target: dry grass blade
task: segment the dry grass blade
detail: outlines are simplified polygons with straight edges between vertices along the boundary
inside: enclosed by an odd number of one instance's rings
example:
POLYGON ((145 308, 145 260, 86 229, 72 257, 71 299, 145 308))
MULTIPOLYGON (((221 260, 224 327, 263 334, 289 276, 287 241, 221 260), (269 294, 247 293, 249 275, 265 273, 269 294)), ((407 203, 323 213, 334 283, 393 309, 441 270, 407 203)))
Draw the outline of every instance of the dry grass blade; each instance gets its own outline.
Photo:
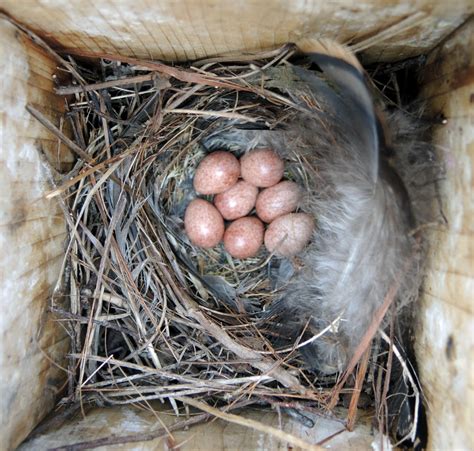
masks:
POLYGON ((121 86, 128 86, 152 80, 159 89, 170 87, 170 85, 167 78, 161 78, 152 72, 151 74, 141 75, 131 77, 121 78, 104 82, 94 83, 82 86, 67 86, 56 88, 55 89, 56 94, 61 95, 70 95, 85 92, 94 91, 121 86))
POLYGON ((47 117, 31 105, 27 105, 26 110, 36 119, 52 133, 61 141, 67 146, 76 154, 85 161, 90 162, 92 161, 92 158, 80 147, 66 136, 55 126, 51 123, 47 117))

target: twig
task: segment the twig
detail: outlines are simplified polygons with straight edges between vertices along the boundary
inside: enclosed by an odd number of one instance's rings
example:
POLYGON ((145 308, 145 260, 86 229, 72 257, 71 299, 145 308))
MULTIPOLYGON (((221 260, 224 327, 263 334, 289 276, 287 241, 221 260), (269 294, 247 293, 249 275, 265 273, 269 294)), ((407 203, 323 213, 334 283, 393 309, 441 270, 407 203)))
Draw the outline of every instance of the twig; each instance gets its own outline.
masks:
POLYGON ((46 128, 52 133, 71 150, 86 162, 91 162, 93 159, 81 148, 75 143, 62 133, 55 125, 51 123, 47 117, 31 105, 26 105, 26 110, 46 128))
POLYGON ((302 393, 305 391, 304 387, 299 383, 298 379, 291 375, 278 365, 279 363, 262 357, 258 352, 241 345, 233 340, 225 331, 207 318, 200 310, 196 303, 187 296, 183 296, 183 301, 188 307, 187 315, 193 318, 197 321, 216 339, 227 349, 234 353, 240 358, 249 360, 252 366, 273 377, 285 386, 302 393))
POLYGON ((211 117, 220 117, 238 120, 253 123, 260 122, 260 119, 247 116, 235 113, 228 112, 222 111, 208 111, 202 110, 180 109, 164 109, 162 113, 169 114, 171 113, 178 114, 195 115, 211 117))
POLYGON ((308 339, 302 342, 297 344, 296 346, 290 347, 280 350, 270 352, 264 351, 256 351, 263 355, 268 354, 272 355, 284 353, 292 352, 303 347, 308 345, 315 341, 324 335, 331 330, 336 330, 338 324, 342 317, 342 314, 335 318, 330 324, 315 335, 308 339))
POLYGON ((317 445, 322 446, 330 441, 334 438, 342 433, 346 432, 347 430, 348 429, 344 428, 328 436, 323 439, 317 443, 317 445))
POLYGON ((194 399, 186 398, 176 398, 180 401, 228 422, 236 424, 262 432, 272 436, 284 443, 288 443, 306 450, 315 451, 321 451, 325 449, 322 447, 308 443, 300 438, 283 431, 251 419, 224 412, 194 399))
POLYGON ((414 444, 415 441, 418 422, 419 409, 421 401, 421 394, 417 384, 413 377, 411 372, 408 367, 399 350, 395 344, 390 339, 384 331, 378 331, 383 339, 393 350, 394 355, 396 356, 403 369, 403 377, 409 381, 413 391, 415 398, 414 415, 413 424, 411 429, 409 433, 398 442, 395 446, 397 446, 407 440, 411 440, 414 444))
POLYGON ((220 81, 218 78, 206 77, 190 71, 184 70, 174 66, 170 66, 156 61, 149 61, 115 54, 94 52, 72 49, 72 54, 74 54, 85 57, 103 59, 107 59, 113 61, 118 61, 132 65, 163 73, 178 80, 189 83, 206 85, 216 88, 225 88, 243 91, 250 91, 252 90, 236 83, 220 81))
POLYGON ((59 95, 69 95, 78 93, 94 91, 121 86, 126 86, 143 83, 149 81, 154 81, 154 87, 160 90, 171 86, 168 79, 157 75, 156 73, 149 73, 151 74, 140 75, 112 80, 104 82, 95 83, 78 86, 67 86, 55 88, 55 93, 59 95))
MULTIPOLYGON (((61 132, 55 125, 51 123, 47 117, 30 105, 26 105, 26 110, 45 127, 82 159, 90 164, 94 162, 93 158, 61 132)), ((76 181, 84 176, 80 174, 74 178, 65 182, 62 186, 47 194, 47 199, 58 195, 62 191, 73 183, 73 180, 76 181)), ((88 174, 97 171, 103 172, 103 169, 106 165, 117 161, 117 156, 109 161, 105 161, 88 169, 88 174)), ((129 193, 130 188, 120 180, 113 174, 109 174, 111 180, 112 180, 129 193)))
MULTIPOLYGON (((106 320, 92 319, 93 323, 103 327, 112 329, 121 332, 125 333, 131 336, 135 339, 139 339, 139 335, 133 330, 122 326, 116 325, 106 320)), ((51 307, 50 311, 59 315, 64 318, 76 321, 79 324, 87 324, 90 320, 90 318, 76 314, 71 313, 57 307, 51 307)))
POLYGON ((347 428, 349 431, 353 431, 356 419, 357 413, 357 409, 358 403, 362 389, 367 370, 370 354, 370 346, 365 352, 360 362, 349 406, 347 418, 347 428))

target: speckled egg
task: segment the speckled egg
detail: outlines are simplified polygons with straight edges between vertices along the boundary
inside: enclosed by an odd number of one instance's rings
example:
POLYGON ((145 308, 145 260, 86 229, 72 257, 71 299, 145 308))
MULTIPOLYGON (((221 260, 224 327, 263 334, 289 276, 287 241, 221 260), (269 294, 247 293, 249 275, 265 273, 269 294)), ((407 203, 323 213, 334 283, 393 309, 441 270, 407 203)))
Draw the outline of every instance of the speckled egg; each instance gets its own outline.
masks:
POLYGON ((302 190, 297 184, 291 181, 283 181, 275 185, 263 190, 258 196, 256 203, 256 211, 259 218, 265 222, 269 223, 279 216, 292 212, 297 208, 302 196, 302 190))
POLYGON ((223 151, 217 151, 209 154, 201 161, 196 170, 193 182, 195 190, 200 194, 217 194, 225 191, 234 185, 238 180, 240 173, 240 163, 232 153, 223 151))
POLYGON ((282 178, 284 170, 284 161, 278 156, 276 152, 268 148, 264 149, 256 149, 249 152, 242 156, 240 160, 242 178, 253 185, 264 188, 272 186, 278 183, 282 178))
POLYGON ((258 193, 258 188, 243 180, 240 180, 233 186, 226 191, 217 195, 214 199, 214 204, 222 215, 227 220, 233 220, 245 216, 252 210, 255 205, 258 193))
POLYGON ((224 235, 224 246, 227 251, 232 257, 240 259, 256 256, 263 243, 264 231, 264 225, 257 217, 248 216, 236 220, 229 225, 224 235))
POLYGON ((224 234, 224 221, 218 210, 208 201, 201 199, 195 199, 189 203, 186 210, 184 220, 185 230, 191 242, 195 245, 204 248, 210 248, 216 246, 221 240, 224 234))
POLYGON ((291 257, 301 252, 307 245, 311 239, 315 224, 313 218, 309 215, 305 213, 291 213, 276 218, 268 227, 264 238, 265 246, 269 252, 274 252, 277 256, 291 257))

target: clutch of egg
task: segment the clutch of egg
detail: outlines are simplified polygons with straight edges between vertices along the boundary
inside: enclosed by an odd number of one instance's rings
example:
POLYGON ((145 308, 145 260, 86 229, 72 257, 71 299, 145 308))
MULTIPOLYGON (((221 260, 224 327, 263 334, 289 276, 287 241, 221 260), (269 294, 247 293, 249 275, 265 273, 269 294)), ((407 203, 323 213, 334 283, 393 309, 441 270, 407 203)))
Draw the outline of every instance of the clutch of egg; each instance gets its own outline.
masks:
POLYGON ((296 183, 287 180, 281 181, 285 169, 283 160, 270 148, 250 150, 238 160, 230 151, 216 151, 208 154, 197 167, 193 182, 197 195, 215 195, 213 204, 205 199, 197 198, 190 202, 185 212, 184 223, 187 236, 194 245, 203 248, 213 248, 223 240, 225 250, 233 257, 239 259, 253 257, 257 255, 263 243, 269 252, 279 256, 290 257, 304 250, 311 239, 314 228, 314 219, 306 213, 294 213, 302 199, 302 190, 296 183), (231 221, 225 230, 224 220, 231 221), (255 209, 256 215, 248 215, 255 209), (263 223, 268 223, 267 231, 263 223))

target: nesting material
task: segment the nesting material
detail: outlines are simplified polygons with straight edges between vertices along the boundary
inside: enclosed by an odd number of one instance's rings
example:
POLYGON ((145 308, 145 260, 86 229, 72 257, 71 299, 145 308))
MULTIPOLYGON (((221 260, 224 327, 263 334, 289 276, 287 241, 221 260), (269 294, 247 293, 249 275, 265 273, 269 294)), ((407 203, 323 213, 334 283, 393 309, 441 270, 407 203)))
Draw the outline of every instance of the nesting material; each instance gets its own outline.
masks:
MULTIPOLYGON (((60 288, 53 295, 70 297, 70 310, 52 307, 67 326, 72 342, 69 367, 69 391, 63 402, 92 402, 108 405, 136 403, 148 407, 151 400, 167 400, 176 414, 183 413, 182 405, 214 404, 224 411, 252 403, 297 410, 304 417, 304 411, 328 414, 341 398, 349 397, 349 428, 355 419, 360 388, 380 407, 387 397, 385 364, 394 356, 380 347, 364 353, 383 318, 373 318, 373 333, 360 346, 352 370, 362 354, 362 363, 353 374, 322 376, 304 364, 299 351, 306 343, 302 335, 287 347, 275 349, 275 331, 266 310, 279 299, 283 280, 298 268, 298 259, 282 261, 262 248, 255 255, 232 258, 222 244, 215 246, 223 235, 223 223, 194 239, 185 212, 191 202, 202 202, 210 212, 206 220, 217 211, 208 200, 195 197, 211 193, 196 185, 196 168, 219 145, 237 158, 251 156, 252 142, 241 143, 235 127, 276 131, 302 111, 300 100, 311 102, 288 75, 288 60, 294 53, 294 47, 290 46, 259 55, 202 61, 186 69, 111 55, 88 66, 69 62, 66 68, 77 87, 68 87, 68 119, 74 132, 74 142, 70 145, 81 157, 68 177, 54 178, 55 187, 49 195, 60 200, 70 229, 60 288), (281 89, 282 83, 294 92, 293 96, 281 89)), ((301 211, 287 216, 303 219, 304 225, 311 228, 318 219, 305 212, 311 203, 312 181, 319 171, 299 154, 287 153, 276 158, 265 149, 265 155, 278 171, 278 179, 258 185, 264 187, 276 184, 283 175, 300 187, 302 193, 292 193, 295 206, 302 197, 301 211), (284 158, 285 168, 277 161, 284 158)), ((315 342, 338 328, 337 318, 309 340, 315 342)), ((377 411, 381 431, 388 431, 384 409, 377 411)), ((316 233, 303 231, 294 237, 299 240, 318 239, 316 233)), ((256 179, 242 165, 242 177, 250 183, 256 179)), ((396 296, 388 292, 385 311, 396 296)), ((56 129, 57 136, 67 143, 67 139, 56 129)), ((206 219, 199 217, 197 223, 201 227, 206 219)), ((232 173, 233 185, 239 174, 232 173)))
MULTIPOLYGON (((213 247, 222 237, 222 223, 218 221, 205 188, 196 186, 196 172, 201 164, 213 163, 206 155, 216 155, 203 145, 204 138, 222 127, 221 119, 273 128, 293 112, 294 103, 290 98, 261 90, 261 67, 278 65, 293 52, 290 46, 267 55, 257 56, 252 61, 229 64, 210 62, 188 72, 194 81, 183 82, 158 73, 145 82, 84 93, 79 85, 73 98, 68 98, 70 119, 78 143, 89 156, 89 161, 78 161, 72 178, 58 186, 50 195, 63 198, 68 212, 71 235, 65 267, 64 287, 70 286, 71 311, 56 310, 58 315, 69 319, 73 345, 70 368, 79 370, 71 379, 69 399, 114 404, 142 403, 157 399, 172 400, 186 396, 231 406, 235 401, 250 397, 252 403, 286 402, 295 396, 312 408, 326 402, 332 391, 313 387, 314 375, 306 373, 297 353, 290 349, 276 354, 264 330, 266 321, 261 314, 277 295, 269 279, 270 255, 263 247, 263 224, 254 217, 251 221, 258 223, 258 254, 250 258, 232 258, 222 244, 213 247), (196 239, 185 213, 198 202, 206 206, 197 210, 197 225, 202 226, 210 219, 219 223, 212 234, 206 231, 196 239)), ((81 84, 93 85, 106 77, 123 78, 142 71, 141 61, 132 65, 107 62, 92 70, 74 66, 85 77, 81 84)), ((237 143, 220 154, 232 163, 247 150, 237 143)), ((304 183, 306 177, 304 167, 293 157, 289 174, 304 183)), ((273 152, 265 150, 262 154, 278 165, 277 183, 283 174, 282 162, 273 152)), ((233 184, 239 174, 234 170, 231 175, 233 184)))

